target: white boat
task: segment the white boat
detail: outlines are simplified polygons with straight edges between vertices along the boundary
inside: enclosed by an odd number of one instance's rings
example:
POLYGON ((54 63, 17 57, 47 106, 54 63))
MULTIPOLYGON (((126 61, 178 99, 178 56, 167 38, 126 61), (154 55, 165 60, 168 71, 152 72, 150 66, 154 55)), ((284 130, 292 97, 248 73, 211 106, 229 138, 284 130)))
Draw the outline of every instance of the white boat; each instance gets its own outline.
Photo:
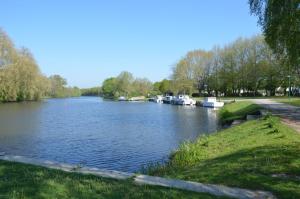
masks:
POLYGON ((217 97, 206 97, 205 99, 204 97, 203 106, 204 107, 206 107, 219 108, 224 106, 224 102, 218 102, 216 98, 217 97))
POLYGON ((189 105, 193 106, 196 105, 196 101, 192 99, 187 95, 182 95, 178 97, 178 99, 177 104, 182 105, 189 105))
POLYGON ((159 95, 157 95, 156 97, 155 95, 154 102, 159 103, 163 103, 163 96, 159 95))
POLYGON ((165 96, 163 99, 163 103, 167 104, 171 104, 172 101, 174 97, 172 96, 165 96))
POLYGON ((126 97, 122 96, 121 95, 118 99, 118 101, 127 101, 126 97))
POLYGON ((189 105, 193 106, 196 105, 196 101, 192 99, 187 95, 180 95, 176 96, 174 99, 173 97, 172 104, 179 105, 189 105))
POLYGON ((146 100, 145 96, 138 96, 134 97, 129 98, 128 102, 129 101, 134 102, 142 102, 146 100))

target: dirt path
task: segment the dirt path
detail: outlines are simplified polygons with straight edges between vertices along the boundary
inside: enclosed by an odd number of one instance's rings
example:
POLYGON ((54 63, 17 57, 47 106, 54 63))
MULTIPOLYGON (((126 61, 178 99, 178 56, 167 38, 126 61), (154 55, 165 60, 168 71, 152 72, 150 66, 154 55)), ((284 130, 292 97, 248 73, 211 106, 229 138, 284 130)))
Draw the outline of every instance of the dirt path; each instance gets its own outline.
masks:
POLYGON ((270 99, 252 99, 253 102, 269 110, 274 115, 281 117, 283 122, 289 126, 293 128, 297 131, 300 132, 300 107, 298 107, 282 103, 277 102, 270 99))

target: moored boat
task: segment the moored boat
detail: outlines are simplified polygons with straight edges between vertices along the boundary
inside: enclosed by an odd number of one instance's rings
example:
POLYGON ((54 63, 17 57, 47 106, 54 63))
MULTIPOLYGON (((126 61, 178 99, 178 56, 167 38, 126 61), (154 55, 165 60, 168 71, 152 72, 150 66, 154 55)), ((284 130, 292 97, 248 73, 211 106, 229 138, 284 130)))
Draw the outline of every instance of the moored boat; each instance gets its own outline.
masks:
POLYGON ((127 101, 126 97, 122 96, 121 95, 118 99, 118 101, 127 101))
POLYGON ((154 102, 159 103, 163 103, 163 96, 159 95, 158 95, 154 98, 154 102))
POLYGON ((167 104, 171 104, 172 101, 174 97, 172 96, 165 96, 163 99, 163 103, 167 104))
POLYGON ((205 99, 204 97, 203 106, 204 107, 206 107, 219 108, 224 106, 224 102, 218 102, 216 98, 217 97, 206 97, 205 99))
POLYGON ((192 99, 187 95, 179 95, 175 97, 174 97, 171 102, 171 104, 178 105, 192 105, 190 106, 196 105, 196 101, 192 99))
POLYGON ((192 99, 187 95, 182 95, 178 97, 178 99, 177 104, 180 105, 188 105, 192 106, 196 105, 196 101, 192 99))

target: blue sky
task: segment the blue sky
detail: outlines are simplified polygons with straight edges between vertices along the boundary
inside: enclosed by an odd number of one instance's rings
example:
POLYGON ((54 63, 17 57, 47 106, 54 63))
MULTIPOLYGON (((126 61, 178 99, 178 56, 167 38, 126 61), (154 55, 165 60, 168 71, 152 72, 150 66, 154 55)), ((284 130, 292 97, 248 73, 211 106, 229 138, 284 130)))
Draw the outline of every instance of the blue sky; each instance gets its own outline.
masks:
POLYGON ((43 73, 47 75, 60 74, 68 80, 69 85, 83 87, 90 87, 100 85, 105 78, 118 75, 121 71, 126 70, 132 72, 135 76, 148 78, 152 81, 168 78, 171 72, 171 67, 190 50, 197 49, 210 49, 215 45, 223 45, 232 41, 239 37, 249 37, 262 32, 258 26, 256 17, 249 14, 248 0, 118 0, 108 0, 104 1, 98 0, 73 1, 69 0, 1 0, 0 25, 9 35, 17 47, 26 46, 33 53, 43 73))

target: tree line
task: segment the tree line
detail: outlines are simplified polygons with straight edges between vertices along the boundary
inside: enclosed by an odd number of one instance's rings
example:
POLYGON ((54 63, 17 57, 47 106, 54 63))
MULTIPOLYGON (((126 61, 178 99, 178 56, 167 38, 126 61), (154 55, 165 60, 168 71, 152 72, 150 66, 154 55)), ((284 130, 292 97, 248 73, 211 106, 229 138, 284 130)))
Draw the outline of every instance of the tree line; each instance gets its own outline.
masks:
POLYGON ((275 54, 266 42, 263 36, 258 35, 250 38, 240 38, 224 46, 216 46, 211 50, 194 50, 189 52, 176 63, 173 68, 169 79, 165 79, 161 81, 153 83, 146 79, 134 78, 132 74, 128 72, 123 72, 116 77, 109 78, 104 81, 102 87, 101 92, 104 97, 111 98, 115 98, 121 96, 132 96, 143 95, 145 96, 163 94, 185 94, 197 96, 258 96, 263 95, 274 96, 275 94, 286 95, 289 87, 289 81, 291 87, 295 88, 299 86, 300 80, 297 75, 290 75, 296 73, 284 59, 275 54))
POLYGON ((233 42, 222 47, 218 46, 209 51, 199 50, 190 51, 173 67, 172 72, 171 79, 173 83, 173 91, 177 93, 182 93, 191 94, 197 92, 202 95, 227 96, 255 96, 263 94, 273 96, 277 93, 284 95, 288 87, 290 78, 292 78, 292 86, 300 85, 298 76, 289 76, 293 72, 285 60, 275 55, 269 46, 265 41, 264 37, 259 35, 248 38, 240 38, 233 42))
POLYGON ((59 75, 55 75, 48 77, 42 74, 31 52, 26 48, 17 49, 7 34, 0 28, 0 102, 29 101, 34 100, 38 100, 44 97, 59 97, 80 96, 80 89, 76 87, 67 87, 67 81, 59 75))
POLYGON ((86 88, 80 89, 82 97, 83 96, 100 96, 102 92, 101 91, 101 87, 93 87, 91 88, 86 88))

